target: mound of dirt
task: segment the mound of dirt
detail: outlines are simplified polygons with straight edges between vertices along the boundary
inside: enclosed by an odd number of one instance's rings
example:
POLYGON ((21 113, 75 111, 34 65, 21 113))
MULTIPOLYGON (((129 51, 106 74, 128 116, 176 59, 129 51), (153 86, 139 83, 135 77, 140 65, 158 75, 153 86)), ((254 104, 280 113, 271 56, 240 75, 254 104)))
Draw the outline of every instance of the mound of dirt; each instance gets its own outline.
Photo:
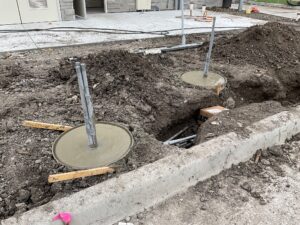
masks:
POLYGON ((280 68, 285 65, 294 65, 299 64, 300 56, 300 32, 289 26, 275 22, 273 23, 268 23, 262 26, 254 26, 239 34, 229 39, 221 39, 217 40, 213 53, 214 59, 222 60, 222 61, 226 60, 230 63, 237 64, 242 64, 244 63, 251 64, 263 67, 269 67, 280 68))
MULTIPOLYGON (((242 70, 236 73, 243 77, 242 81, 247 87, 252 86, 257 89, 258 86, 260 90, 266 90, 263 94, 265 100, 276 99, 276 100, 291 99, 298 99, 300 92, 300 33, 293 28, 279 23, 268 23, 262 26, 254 26, 230 38, 221 38, 217 40, 213 52, 213 58, 216 62, 239 66, 242 70), (252 77, 257 75, 262 77, 257 80, 252 77), (258 71, 254 73, 251 67, 258 71), (262 75, 260 70, 266 71, 262 75)), ((251 95, 256 92, 250 92, 246 95, 251 95)), ((228 76, 229 83, 233 80, 228 76)))
MULTIPOLYGON (((198 106, 193 104, 184 103, 185 96, 189 94, 189 98, 195 94, 186 92, 180 86, 180 81, 171 76, 169 72, 166 68, 173 66, 173 61, 163 55, 155 56, 143 56, 122 51, 111 51, 98 54, 91 54, 80 59, 81 62, 86 63, 87 67, 89 83, 93 94, 93 100, 96 106, 96 114, 98 105, 103 114, 106 110, 111 114, 105 115, 98 115, 98 117, 110 120, 116 120, 116 116, 119 115, 117 120, 129 124, 133 123, 144 128, 147 132, 157 134, 161 128, 167 126, 176 119, 186 117, 183 115, 192 115, 198 106), (176 114, 175 118, 169 117, 170 113, 176 114), (153 126, 154 120, 159 126, 153 126), (182 104, 186 104, 186 107, 182 107, 182 104)), ((59 69, 51 72, 53 82, 65 82, 69 85, 68 92, 79 95, 74 67, 72 63, 65 60, 61 62, 59 69)), ((204 104, 215 102, 219 98, 215 97, 205 97, 214 95, 208 91, 202 90, 199 99, 203 99, 204 104)), ((196 96, 191 98, 197 98, 196 96)))

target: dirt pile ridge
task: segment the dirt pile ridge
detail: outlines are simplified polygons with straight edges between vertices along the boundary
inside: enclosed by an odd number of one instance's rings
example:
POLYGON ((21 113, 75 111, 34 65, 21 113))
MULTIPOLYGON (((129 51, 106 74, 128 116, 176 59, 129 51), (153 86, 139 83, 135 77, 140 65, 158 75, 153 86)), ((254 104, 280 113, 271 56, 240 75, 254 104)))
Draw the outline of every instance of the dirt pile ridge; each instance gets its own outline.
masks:
POLYGON ((264 67, 270 67, 279 68, 286 64, 291 65, 299 64, 300 58, 300 32, 289 26, 283 24, 272 22, 274 23, 268 23, 262 26, 254 26, 239 34, 229 39, 219 39, 216 43, 213 53, 214 59, 221 60, 225 59, 229 62, 235 64, 246 63, 264 67))
MULTIPOLYGON (((217 63, 228 64, 232 66, 238 66, 240 71, 235 71, 235 74, 232 74, 233 77, 239 74, 249 90, 250 95, 255 94, 257 90, 259 94, 266 100, 274 99, 282 101, 284 99, 288 100, 293 99, 299 99, 300 89, 300 33, 292 27, 283 24, 272 22, 274 23, 268 23, 262 26, 254 26, 230 38, 226 37, 218 39, 215 44, 213 51, 213 60, 217 63)), ((235 89, 238 92, 245 89, 239 86, 235 89)), ((231 77, 228 77, 229 83, 231 83, 231 77)))

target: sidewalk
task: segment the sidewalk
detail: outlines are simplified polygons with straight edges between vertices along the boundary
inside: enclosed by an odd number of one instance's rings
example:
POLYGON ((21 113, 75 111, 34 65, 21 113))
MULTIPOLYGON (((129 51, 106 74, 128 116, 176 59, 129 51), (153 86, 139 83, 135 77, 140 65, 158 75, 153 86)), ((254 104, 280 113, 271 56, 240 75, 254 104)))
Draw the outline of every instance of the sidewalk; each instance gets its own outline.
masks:
MULTIPOLYGON (((180 29, 181 25, 180 18, 176 18, 182 12, 173 10, 171 11, 164 11, 140 13, 139 12, 99 14, 90 14, 88 19, 84 20, 68 21, 48 23, 38 23, 15 25, 6 25, 0 26, 0 30, 19 29, 19 30, 39 28, 64 27, 91 28, 101 28, 120 29, 144 31, 151 31, 175 29, 180 29)), ((23 50, 62 46, 87 44, 114 41, 159 37, 158 35, 148 34, 111 34, 84 32, 58 32, 40 31, 38 32, 30 32, 0 33, 0 52, 23 50)), ((209 14, 217 17, 216 27, 224 27, 216 31, 234 29, 231 27, 248 27, 259 24, 263 24, 266 22, 249 18, 230 15, 222 13, 216 13, 210 12, 209 14)), ((198 22, 191 19, 185 19, 185 28, 199 27, 199 29, 190 30, 186 30, 186 33, 201 33, 211 31, 211 22, 198 22)), ((179 30, 170 32, 171 35, 177 35, 182 32, 179 30)), ((195 11, 195 15, 200 15, 200 11, 195 11)), ((188 11, 185 12, 188 16, 188 11)))

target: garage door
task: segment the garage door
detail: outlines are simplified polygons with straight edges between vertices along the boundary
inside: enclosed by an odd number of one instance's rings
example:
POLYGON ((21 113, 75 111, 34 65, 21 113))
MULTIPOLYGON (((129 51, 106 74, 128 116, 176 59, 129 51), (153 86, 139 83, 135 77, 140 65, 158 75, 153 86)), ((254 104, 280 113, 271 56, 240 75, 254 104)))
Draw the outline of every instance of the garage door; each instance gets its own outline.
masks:
MULTIPOLYGON (((58 1, 56 0, 17 0, 18 2, 22 23, 40 22, 57 21, 59 20, 59 10, 58 1)), ((12 1, 10 0, 5 0, 8 1, 12 1)))
POLYGON ((6 24, 14 24, 21 23, 19 12, 16 0, 0 0, 0 23, 1 25, 6 24))

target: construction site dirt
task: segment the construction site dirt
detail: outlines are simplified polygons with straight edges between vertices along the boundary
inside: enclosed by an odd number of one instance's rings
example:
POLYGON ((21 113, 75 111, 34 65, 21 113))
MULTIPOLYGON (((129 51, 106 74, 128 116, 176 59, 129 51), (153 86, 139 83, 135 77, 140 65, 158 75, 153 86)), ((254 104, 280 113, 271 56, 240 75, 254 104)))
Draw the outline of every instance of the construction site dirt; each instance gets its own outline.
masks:
MULTIPOLYGON (((202 124, 198 132, 198 143, 232 130, 244 134, 243 127, 268 116, 284 110, 292 105, 299 103, 300 85, 300 33, 290 27, 276 23, 270 23, 260 27, 254 27, 242 32, 236 31, 217 33, 217 39, 213 51, 211 70, 227 78, 227 85, 219 97, 214 91, 202 89, 183 83, 180 78, 182 73, 192 70, 203 70, 208 44, 196 49, 192 49, 156 55, 143 55, 127 52, 131 49, 170 46, 180 43, 180 37, 171 37, 94 45, 46 49, 2 54, 0 69, 0 98, 1 102, 0 113, 1 122, 0 137, 0 219, 9 217, 91 186, 124 172, 132 170, 170 154, 185 150, 174 146, 165 145, 161 142, 172 136, 187 124, 195 126, 196 122, 193 118, 201 108, 218 105, 224 106, 231 110, 210 119, 202 124), (47 182, 48 175, 72 170, 57 163, 52 156, 52 144, 61 132, 26 128, 21 125, 24 120, 30 120, 74 126, 84 124, 76 75, 70 57, 76 58, 87 65, 87 70, 96 120, 120 123, 131 131, 135 140, 135 145, 127 157, 120 161, 117 173, 51 184, 47 182), (230 127, 230 120, 238 121, 238 127, 230 127)), ((195 34, 187 37, 189 42, 208 41, 208 34, 195 34)))

